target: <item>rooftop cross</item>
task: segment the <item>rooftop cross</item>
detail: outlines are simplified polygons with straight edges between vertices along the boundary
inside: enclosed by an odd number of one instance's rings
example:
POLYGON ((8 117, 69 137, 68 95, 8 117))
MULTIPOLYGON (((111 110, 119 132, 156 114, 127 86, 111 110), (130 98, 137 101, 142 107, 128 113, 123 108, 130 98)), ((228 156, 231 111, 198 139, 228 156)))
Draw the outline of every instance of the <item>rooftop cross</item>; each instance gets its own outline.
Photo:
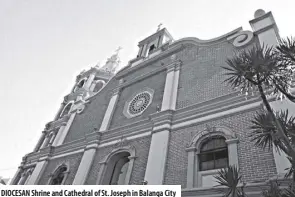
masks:
POLYGON ((160 31, 161 27, 163 24, 161 22, 158 26, 157 32, 160 31))

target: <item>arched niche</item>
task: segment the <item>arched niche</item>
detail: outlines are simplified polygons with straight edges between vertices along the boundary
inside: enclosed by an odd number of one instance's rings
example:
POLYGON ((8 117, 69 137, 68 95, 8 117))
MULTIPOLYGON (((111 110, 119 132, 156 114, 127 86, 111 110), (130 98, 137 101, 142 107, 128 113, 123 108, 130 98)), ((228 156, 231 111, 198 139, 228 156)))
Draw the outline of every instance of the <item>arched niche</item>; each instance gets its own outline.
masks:
POLYGON ((112 151, 100 162, 100 167, 99 174, 97 182, 98 185, 109 185, 113 184, 124 185, 128 185, 130 182, 131 175, 135 157, 136 159, 135 152, 135 148, 132 146, 125 146, 127 147, 123 147, 117 148, 112 151))

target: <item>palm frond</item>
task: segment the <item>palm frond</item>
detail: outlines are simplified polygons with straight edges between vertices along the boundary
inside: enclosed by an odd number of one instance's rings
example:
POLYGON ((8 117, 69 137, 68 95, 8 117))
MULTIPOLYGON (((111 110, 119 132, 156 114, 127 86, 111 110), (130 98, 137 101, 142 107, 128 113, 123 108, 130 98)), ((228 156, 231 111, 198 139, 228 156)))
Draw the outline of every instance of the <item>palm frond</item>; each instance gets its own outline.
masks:
POLYGON ((277 59, 273 51, 272 47, 257 45, 248 50, 242 50, 231 58, 226 59, 227 66, 223 68, 227 71, 225 75, 230 77, 224 80, 233 87, 238 87, 247 88, 255 86, 259 84, 270 84, 271 76, 279 70, 277 59))
POLYGON ((213 177, 215 178, 217 183, 219 183, 219 185, 227 187, 228 189, 226 192, 225 196, 228 196, 233 193, 238 193, 238 189, 237 187, 241 179, 241 175, 239 175, 239 171, 237 167, 235 166, 229 166, 228 168, 224 168, 218 171, 218 174, 213 177))
POLYGON ((277 130, 271 116, 268 112, 264 111, 263 112, 259 112, 255 115, 253 120, 251 121, 252 125, 251 127, 250 125, 251 132, 249 136, 250 137, 252 142, 255 142, 255 146, 260 147, 264 149, 270 150, 272 147, 275 140, 274 135, 275 134, 277 130))
MULTIPOLYGON (((269 150, 272 149, 273 144, 277 150, 278 151, 282 151, 288 155, 289 155, 289 152, 287 148, 286 143, 285 141, 280 138, 276 125, 277 124, 273 121, 272 116, 269 112, 265 111, 261 111, 263 112, 259 112, 255 115, 253 120, 251 121, 252 125, 250 126, 251 132, 249 136, 250 137, 252 142, 255 142, 255 146, 260 147, 263 149, 269 150)), ((291 116, 288 115, 288 110, 284 111, 280 111, 275 114, 277 119, 281 125, 286 135, 290 141, 288 142, 287 143, 293 143, 291 142, 295 140, 295 117, 291 116)))
POLYGON ((295 61, 295 38, 291 37, 290 38, 282 39, 279 41, 279 45, 276 47, 277 51, 281 54, 281 59, 293 62, 294 65, 295 61))

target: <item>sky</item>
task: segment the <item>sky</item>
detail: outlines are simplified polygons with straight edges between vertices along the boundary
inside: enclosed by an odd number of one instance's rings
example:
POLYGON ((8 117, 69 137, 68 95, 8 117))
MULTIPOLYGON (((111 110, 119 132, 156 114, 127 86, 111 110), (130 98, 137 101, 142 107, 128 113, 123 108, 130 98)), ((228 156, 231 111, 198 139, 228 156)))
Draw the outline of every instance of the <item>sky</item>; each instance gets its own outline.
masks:
POLYGON ((84 69, 90 68, 98 63, 102 66, 120 45, 124 49, 120 50, 121 67, 126 66, 129 60, 136 57, 138 49, 137 43, 157 31, 157 26, 161 23, 166 27, 175 40, 186 37, 196 37, 200 39, 208 39, 215 38, 242 26, 246 30, 251 30, 249 20, 254 19, 254 12, 258 9, 263 9, 267 12, 272 11, 282 37, 295 35, 295 27, 291 21, 295 19, 295 0, 249 0, 245 1, 239 0, 150 0, 146 1, 132 0, 0 0, 0 83, 2 87, 0 93, 1 108, 0 119, 0 176, 8 178, 13 176, 24 155, 32 152, 46 124, 54 119, 64 96, 68 94, 74 85, 76 76, 84 69))

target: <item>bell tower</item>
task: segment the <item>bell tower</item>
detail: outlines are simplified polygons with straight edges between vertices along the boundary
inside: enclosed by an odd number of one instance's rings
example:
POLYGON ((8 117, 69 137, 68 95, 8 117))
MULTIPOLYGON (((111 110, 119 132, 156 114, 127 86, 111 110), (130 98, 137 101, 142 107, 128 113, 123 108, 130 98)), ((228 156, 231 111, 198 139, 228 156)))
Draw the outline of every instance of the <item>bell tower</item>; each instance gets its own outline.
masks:
POLYGON ((161 29, 161 25, 162 25, 161 23, 158 27, 157 32, 152 35, 139 42, 138 46, 139 48, 137 58, 144 58, 150 56, 154 56, 152 55, 158 52, 156 51, 161 51, 160 49, 167 44, 169 44, 173 39, 169 32, 168 32, 166 28, 161 29))
POLYGON ((32 166, 25 166, 26 160, 26 155, 17 172, 11 182, 14 185, 22 185, 26 184, 33 185, 39 181, 40 177, 48 162, 46 159, 54 149, 54 147, 62 145, 75 118, 75 116, 83 111, 85 104, 90 96, 99 93, 101 89, 103 89, 105 85, 115 74, 120 64, 120 59, 118 55, 120 48, 107 60, 105 65, 101 67, 98 65, 87 70, 83 70, 76 78, 76 82, 70 93, 64 97, 64 99, 53 121, 47 123, 34 149, 32 154, 43 155, 45 159, 38 161, 36 165, 32 166))

